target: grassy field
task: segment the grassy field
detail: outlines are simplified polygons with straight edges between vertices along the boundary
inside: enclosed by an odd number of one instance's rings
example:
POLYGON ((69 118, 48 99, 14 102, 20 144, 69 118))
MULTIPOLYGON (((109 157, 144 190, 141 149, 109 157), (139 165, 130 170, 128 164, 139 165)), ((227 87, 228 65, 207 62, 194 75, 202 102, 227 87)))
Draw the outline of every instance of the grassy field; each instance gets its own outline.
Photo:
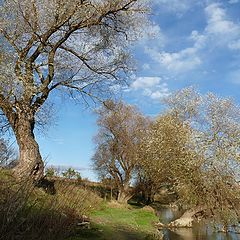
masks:
POLYGON ((87 240, 92 239, 107 240, 115 239, 113 240, 123 240, 127 239, 129 240, 152 239, 156 239, 152 237, 158 233, 154 227, 154 223, 158 222, 158 218, 157 218, 152 210, 148 208, 142 208, 134 206, 128 205, 120 205, 116 203, 104 203, 100 210, 94 211, 91 215, 91 228, 83 230, 82 229, 73 237, 68 240, 87 240))

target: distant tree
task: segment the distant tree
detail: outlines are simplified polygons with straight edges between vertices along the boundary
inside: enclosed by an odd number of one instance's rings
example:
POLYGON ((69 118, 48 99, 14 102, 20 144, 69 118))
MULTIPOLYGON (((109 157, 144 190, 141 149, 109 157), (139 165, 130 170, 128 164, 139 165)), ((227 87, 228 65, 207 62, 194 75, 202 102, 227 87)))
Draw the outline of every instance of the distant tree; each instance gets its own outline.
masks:
POLYGON ((95 139, 97 145, 95 154, 92 159, 94 167, 98 174, 106 178, 110 177, 114 180, 119 192, 118 197, 118 202, 127 202, 131 198, 130 185, 130 180, 132 179, 134 170, 138 164, 137 149, 141 139, 145 134, 149 121, 133 106, 125 104, 122 102, 115 103, 111 101, 107 101, 104 108, 99 109, 97 113, 98 117, 97 123, 99 127, 99 131, 95 139))
POLYGON ((57 175, 57 172, 55 168, 54 167, 50 167, 46 169, 46 177, 53 177, 57 175))
POLYGON ((72 168, 68 168, 67 170, 62 173, 63 177, 67 178, 68 179, 72 179, 81 180, 81 176, 79 172, 72 168))
POLYGON ((146 19, 145 10, 146 10, 145 1, 131 0, 104 0, 100 1, 94 0, 57 0, 53 1, 45 0, 2 0, 0 6, 0 107, 16 137, 20 152, 19 163, 15 169, 16 175, 31 176, 37 178, 43 175, 43 163, 40 153, 38 144, 35 139, 34 134, 35 125, 41 115, 41 123, 46 122, 47 117, 44 110, 50 95, 57 90, 65 91, 73 98, 81 98, 86 102, 89 96, 93 101, 109 96, 111 86, 125 83, 126 74, 131 68, 128 45, 140 37, 146 19))

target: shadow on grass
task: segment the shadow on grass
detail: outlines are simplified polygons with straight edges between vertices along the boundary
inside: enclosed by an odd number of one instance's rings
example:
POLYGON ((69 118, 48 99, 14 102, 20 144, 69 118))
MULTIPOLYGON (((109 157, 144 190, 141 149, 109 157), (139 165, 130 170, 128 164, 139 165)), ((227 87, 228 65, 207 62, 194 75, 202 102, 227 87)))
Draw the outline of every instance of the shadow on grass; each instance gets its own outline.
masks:
POLYGON ((97 240, 95 239, 102 240, 149 240, 156 239, 151 236, 144 233, 142 233, 133 229, 128 229, 121 226, 117 227, 118 228, 109 226, 93 224, 90 229, 81 229, 74 234, 74 237, 69 238, 66 240, 97 240))

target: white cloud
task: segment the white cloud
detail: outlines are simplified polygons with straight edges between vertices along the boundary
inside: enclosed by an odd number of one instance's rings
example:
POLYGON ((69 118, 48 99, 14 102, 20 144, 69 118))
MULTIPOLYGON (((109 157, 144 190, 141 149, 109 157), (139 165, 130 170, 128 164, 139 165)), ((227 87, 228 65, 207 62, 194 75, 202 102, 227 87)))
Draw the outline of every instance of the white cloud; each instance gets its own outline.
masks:
POLYGON ((226 11, 219 3, 213 3, 206 7, 205 10, 208 20, 208 24, 205 30, 205 34, 208 38, 209 43, 216 46, 226 47, 232 50, 238 50, 240 47, 240 40, 239 42, 240 34, 240 24, 233 21, 228 18, 226 11))
POLYGON ((189 38, 191 40, 194 42, 192 47, 189 47, 181 50, 177 52, 160 52, 156 49, 150 48, 145 48, 145 52, 149 54, 151 57, 153 59, 166 69, 170 71, 181 72, 185 72, 194 69, 202 63, 201 59, 198 55, 199 50, 203 48, 206 44, 207 39, 205 35, 199 33, 198 31, 194 30, 191 34, 189 38))
POLYGON ((138 77, 131 85, 131 87, 133 90, 137 90, 146 88, 150 88, 155 86, 159 84, 161 80, 161 78, 159 77, 138 77))
POLYGON ((190 39, 191 40, 195 41, 194 42, 194 46, 193 46, 196 50, 196 51, 201 49, 206 45, 207 37, 207 36, 203 34, 198 34, 200 33, 196 30, 194 30, 191 32, 190 39))
POLYGON ((214 4, 211 4, 205 8, 205 11, 208 18, 208 24, 205 31, 209 34, 220 35, 227 37, 229 37, 229 35, 225 35, 230 33, 230 37, 233 37, 238 34, 239 34, 240 30, 240 27, 232 21, 230 21, 227 17, 227 15, 225 9, 222 8, 220 4, 216 3, 212 3, 214 4))
MULTIPOLYGON (((185 40, 189 40, 193 42, 192 46, 186 47, 178 51, 172 52, 168 51, 164 51, 160 48, 148 46, 145 47, 145 51, 155 62, 159 63, 160 67, 170 72, 181 73, 190 71, 197 68, 201 65, 203 61, 202 57, 203 50, 205 50, 209 47, 214 48, 222 47, 220 48, 228 48, 232 50, 240 50, 240 24, 236 23, 229 19, 227 15, 226 11, 221 4, 217 3, 213 3, 208 5, 205 9, 207 24, 204 30, 200 34, 197 30, 192 31, 191 35, 185 40)), ((162 3, 167 1, 161 0, 162 3)))
POLYGON ((151 99, 155 100, 159 100, 169 95, 170 93, 170 92, 166 83, 162 83, 162 79, 159 77, 137 77, 130 86, 130 90, 135 91, 141 91, 143 95, 148 97, 151 99))
POLYGON ((158 86, 158 90, 152 91, 150 95, 150 98, 155 100, 159 100, 170 95, 170 92, 168 88, 166 83, 164 83, 158 86))
POLYGON ((170 71, 183 72, 188 71, 195 68, 197 66, 201 64, 201 60, 196 54, 196 49, 197 48, 193 47, 191 48, 187 48, 182 50, 178 52, 168 53, 170 52, 158 52, 153 49, 147 49, 145 50, 152 58, 153 59, 168 70, 170 71))

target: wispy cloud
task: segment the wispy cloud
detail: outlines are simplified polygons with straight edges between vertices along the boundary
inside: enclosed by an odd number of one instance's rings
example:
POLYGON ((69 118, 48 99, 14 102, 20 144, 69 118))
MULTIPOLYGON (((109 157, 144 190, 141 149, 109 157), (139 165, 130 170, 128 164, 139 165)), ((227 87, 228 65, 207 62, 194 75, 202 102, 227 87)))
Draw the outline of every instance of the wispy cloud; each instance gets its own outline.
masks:
POLYGON ((160 83, 161 79, 160 77, 139 77, 137 78, 135 79, 137 80, 134 80, 130 87, 134 90, 137 90, 147 88, 151 88, 156 86, 160 83))
POLYGON ((64 143, 64 139, 62 138, 54 138, 50 140, 53 140, 51 141, 59 145, 63 145, 64 143))
POLYGON ((228 44, 230 45, 228 45, 230 49, 235 50, 239 50, 240 48, 240 40, 235 40, 237 41, 232 41, 232 42, 228 44))
POLYGON ((192 8, 193 5, 198 4, 199 4, 199 1, 195 0, 153 0, 153 3, 159 7, 159 6, 165 10, 166 11, 172 12, 177 14, 177 16, 181 17, 183 13, 187 12, 188 10, 192 8))
POLYGON ((235 4, 239 2, 239 0, 229 0, 228 3, 233 4, 235 4))
POLYGON ((162 31, 159 25, 154 22, 150 23, 146 29, 144 29, 144 33, 142 38, 139 42, 139 45, 143 46, 152 45, 153 41, 155 46, 160 48, 164 47, 167 41, 165 34, 162 31))
POLYGON ((195 47, 190 47, 192 48, 187 48, 180 51, 171 53, 169 52, 159 52, 154 49, 146 48, 144 52, 148 53, 151 58, 157 62, 163 67, 170 71, 183 72, 188 71, 195 68, 197 66, 201 64, 201 59, 197 56, 195 47))
MULTIPOLYGON (((211 48, 211 49, 222 48, 233 50, 240 50, 240 24, 237 22, 235 22, 229 18, 226 11, 221 4, 217 3, 213 3, 206 6, 204 10, 206 18, 207 23, 203 31, 200 32, 196 30, 192 31, 191 35, 186 37, 185 40, 186 45, 191 45, 177 51, 167 51, 163 48, 145 46, 145 51, 157 64, 158 62, 160 68, 164 69, 169 72, 181 73, 190 71, 195 69, 199 67, 204 61, 203 56, 207 57, 208 49, 211 48), (189 44, 189 39, 192 43, 192 45, 189 44)), ((165 1, 163 0, 160 2, 165 3, 165 1)), ((185 3, 187 4, 187 0, 185 3)))

